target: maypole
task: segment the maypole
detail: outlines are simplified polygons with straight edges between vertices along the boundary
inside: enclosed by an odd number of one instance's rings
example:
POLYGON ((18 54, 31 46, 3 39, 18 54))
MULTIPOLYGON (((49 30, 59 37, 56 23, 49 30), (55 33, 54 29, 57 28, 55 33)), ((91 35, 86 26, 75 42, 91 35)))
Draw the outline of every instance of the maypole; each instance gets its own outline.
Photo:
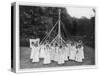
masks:
POLYGON ((58 38, 59 44, 60 46, 62 42, 60 41, 62 41, 61 38, 61 26, 60 21, 61 9, 58 10, 59 14, 58 25, 58 38))
POLYGON ((61 9, 59 9, 59 16, 58 23, 59 21, 58 26, 58 33, 59 39, 61 37, 61 33, 59 32, 61 32, 60 28, 61 30, 60 25, 60 19, 61 9))
POLYGON ((56 37, 51 41, 51 43, 55 42, 60 46, 61 46, 66 42, 62 39, 61 30, 61 9, 58 9, 58 33, 56 37))
POLYGON ((50 31, 40 43, 40 45, 44 43, 48 40, 50 40, 47 38, 50 38, 50 34, 52 34, 52 32, 57 25, 58 25, 58 29, 57 34, 51 41, 49 41, 50 46, 52 44, 56 44, 60 46, 65 46, 66 45, 66 41, 62 38, 61 29, 61 23, 62 25, 61 20, 61 9, 58 9, 58 20, 51 30, 50 31))

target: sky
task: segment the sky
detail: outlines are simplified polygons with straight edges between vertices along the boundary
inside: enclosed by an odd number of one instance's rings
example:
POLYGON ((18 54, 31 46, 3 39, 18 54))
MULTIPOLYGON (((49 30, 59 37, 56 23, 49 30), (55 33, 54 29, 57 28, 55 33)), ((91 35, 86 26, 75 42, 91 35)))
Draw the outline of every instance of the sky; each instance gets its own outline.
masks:
POLYGON ((92 18, 90 17, 94 16, 94 12, 93 12, 92 8, 80 7, 66 7, 67 10, 71 17, 72 15, 72 17, 81 18, 83 16, 88 18, 92 18))

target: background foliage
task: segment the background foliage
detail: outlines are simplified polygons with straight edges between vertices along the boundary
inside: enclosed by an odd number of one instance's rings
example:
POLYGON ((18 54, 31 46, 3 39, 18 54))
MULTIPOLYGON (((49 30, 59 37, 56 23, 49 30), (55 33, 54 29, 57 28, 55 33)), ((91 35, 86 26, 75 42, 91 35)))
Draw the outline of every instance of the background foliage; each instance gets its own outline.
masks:
MULTIPOLYGON (((58 19, 58 9, 60 9, 57 7, 47 7, 31 6, 20 6, 20 20, 19 18, 20 22, 20 46, 29 46, 29 39, 32 38, 30 39, 40 38, 41 41, 47 34, 56 22, 58 19)), ((85 17, 78 18, 72 17, 70 16, 65 8, 61 8, 60 7, 61 11, 61 19, 64 25, 64 27, 63 25, 64 30, 68 30, 66 31, 61 31, 65 33, 63 34, 69 34, 66 32, 68 31, 71 36, 75 41, 76 39, 76 41, 81 39, 82 41, 83 39, 84 44, 90 46, 94 48, 95 46, 95 16, 94 16, 89 19, 85 17)), ((67 35, 64 35, 66 41, 66 39, 67 35)), ((93 10, 95 14, 95 10, 93 8, 93 10)))

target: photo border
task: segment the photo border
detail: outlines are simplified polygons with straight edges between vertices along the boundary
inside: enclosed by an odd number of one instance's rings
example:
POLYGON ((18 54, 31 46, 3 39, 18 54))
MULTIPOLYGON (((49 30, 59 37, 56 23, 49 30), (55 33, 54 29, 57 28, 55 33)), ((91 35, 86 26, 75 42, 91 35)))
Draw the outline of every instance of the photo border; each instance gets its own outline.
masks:
MULTIPOLYGON (((64 7, 68 6, 75 7, 88 7, 86 8, 90 7, 88 8, 93 8, 97 11, 96 7, 91 6, 87 6, 75 5, 69 5, 65 4, 67 5, 63 4, 65 5, 61 4, 51 4, 45 3, 47 4, 43 3, 38 3, 24 2, 16 2, 14 3, 15 7, 14 11, 15 17, 15 23, 14 21, 15 24, 14 25, 15 29, 14 27, 15 33, 15 47, 14 51, 15 59, 14 57, 15 63, 15 71, 16 73, 29 72, 34 72, 49 71, 57 71, 61 70, 59 71, 64 70, 69 70, 82 69, 86 69, 97 68, 98 63, 97 62, 97 55, 98 57, 97 52, 98 54, 96 47, 96 26, 97 20, 95 17, 95 65, 86 65, 76 66, 72 66, 58 67, 54 67, 42 68, 38 68, 24 69, 20 69, 20 45, 19 40, 20 42, 19 37, 19 30, 20 32, 19 27, 19 5, 23 5, 34 6, 39 6, 54 7, 64 7)), ((95 16, 96 18, 97 14, 97 12, 95 16)))

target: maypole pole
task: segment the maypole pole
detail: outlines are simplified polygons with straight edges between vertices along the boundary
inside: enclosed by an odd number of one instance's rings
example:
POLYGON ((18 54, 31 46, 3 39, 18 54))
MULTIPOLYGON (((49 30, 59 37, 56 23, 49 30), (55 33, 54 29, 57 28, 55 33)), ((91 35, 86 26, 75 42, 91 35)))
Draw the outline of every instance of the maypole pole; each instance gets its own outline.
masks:
POLYGON ((61 16, 60 18, 61 14, 61 9, 58 10, 59 14, 58 25, 58 37, 59 41, 58 39, 60 46, 62 44, 61 31, 61 20, 60 22, 61 18, 60 20, 61 16))
POLYGON ((61 33, 60 26, 60 19, 61 9, 57 10, 59 11, 59 15, 58 26, 58 33, 59 39, 61 36, 60 31, 61 33))

